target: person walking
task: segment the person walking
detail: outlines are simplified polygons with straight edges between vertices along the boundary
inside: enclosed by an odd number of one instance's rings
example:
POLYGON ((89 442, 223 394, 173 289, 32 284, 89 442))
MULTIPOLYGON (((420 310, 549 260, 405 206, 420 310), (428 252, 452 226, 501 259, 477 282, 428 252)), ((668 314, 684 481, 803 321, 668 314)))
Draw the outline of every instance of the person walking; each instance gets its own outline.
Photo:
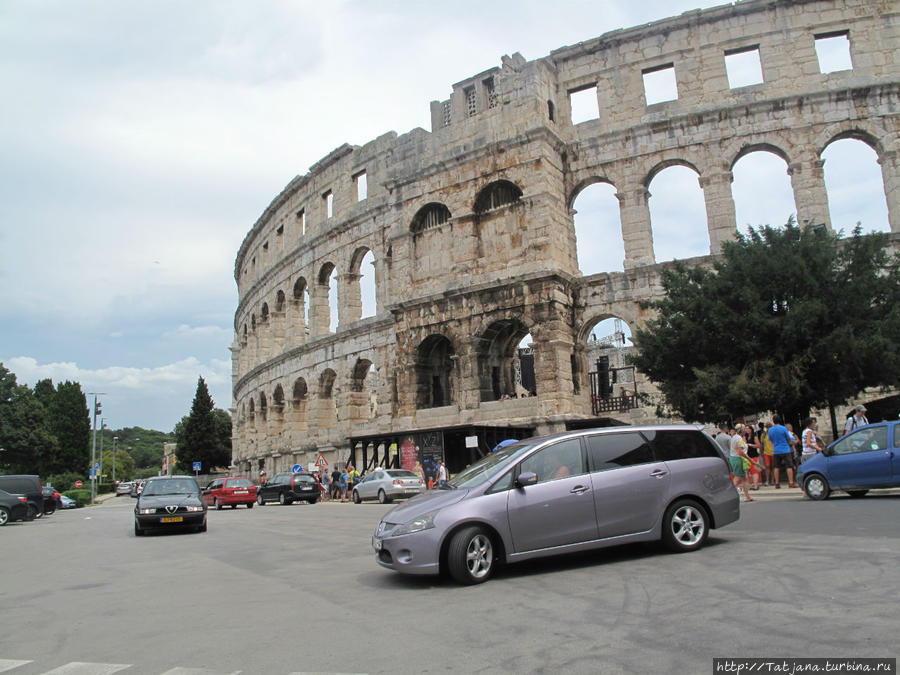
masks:
POLYGON ((768 430, 768 437, 773 447, 773 461, 775 488, 780 490, 780 470, 785 469, 789 479, 789 487, 799 487, 794 481, 794 474, 791 447, 791 435, 787 428, 782 425, 781 416, 776 414, 772 418, 773 424, 768 430))
POLYGON ((851 416, 847 418, 843 434, 844 436, 857 428, 869 424, 869 423, 865 415, 866 407, 860 404, 855 407, 851 416))
POLYGON ((802 451, 800 460, 801 464, 813 457, 824 449, 824 443, 817 434, 817 419, 814 417, 808 417, 805 423, 805 427, 801 435, 802 451))
POLYGON ((323 469, 319 473, 319 481, 322 491, 322 495, 321 497, 323 501, 327 501, 330 497, 331 489, 328 472, 323 469))
POLYGON ((336 466, 331 475, 331 479, 330 483, 331 487, 331 500, 337 500, 341 495, 341 472, 336 466))
POLYGON ((735 487, 743 493, 745 502, 755 501, 750 496, 747 484, 744 460, 751 461, 746 453, 746 444, 741 434, 743 428, 743 424, 737 424, 731 431, 731 436, 729 452, 729 463, 735 487))
POLYGON ((759 490, 761 477, 760 465, 759 461, 761 448, 758 438, 752 425, 745 425, 742 430, 742 435, 746 444, 746 451, 751 463, 748 476, 747 477, 750 484, 749 489, 755 490, 759 490))
POLYGON ((348 474, 346 469, 341 472, 339 477, 340 485, 341 503, 348 501, 348 474))
POLYGON ((731 440, 730 425, 726 422, 721 422, 718 426, 719 431, 716 435, 714 439, 718 445, 724 457, 728 459, 730 455, 730 444, 731 440))
POLYGON ((448 478, 448 473, 444 461, 441 461, 438 468, 438 486, 446 486, 448 478))

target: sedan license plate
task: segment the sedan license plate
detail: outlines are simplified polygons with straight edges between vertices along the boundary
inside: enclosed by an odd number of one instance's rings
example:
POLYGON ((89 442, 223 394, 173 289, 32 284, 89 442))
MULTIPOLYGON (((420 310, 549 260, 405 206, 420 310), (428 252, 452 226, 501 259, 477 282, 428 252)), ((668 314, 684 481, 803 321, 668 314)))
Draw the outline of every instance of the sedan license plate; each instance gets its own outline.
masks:
POLYGON ((373 548, 377 551, 383 550, 382 549, 382 540, 376 537, 373 537, 372 542, 373 548))
POLYGON ((162 517, 160 520, 161 523, 176 523, 183 522, 183 516, 173 516, 171 517, 162 517))

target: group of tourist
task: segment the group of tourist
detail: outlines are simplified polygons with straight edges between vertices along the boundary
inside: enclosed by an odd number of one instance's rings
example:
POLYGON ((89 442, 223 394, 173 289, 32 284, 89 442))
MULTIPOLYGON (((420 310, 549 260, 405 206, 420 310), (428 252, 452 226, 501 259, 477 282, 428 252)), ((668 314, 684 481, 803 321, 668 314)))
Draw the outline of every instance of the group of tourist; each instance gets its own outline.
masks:
MULTIPOLYGON (((789 488, 800 488, 799 484, 795 482, 795 471, 798 466, 825 449, 825 443, 818 434, 818 423, 815 417, 807 418, 799 438, 790 423, 784 423, 777 413, 770 422, 759 422, 756 428, 752 425, 721 423, 715 439, 728 459, 735 486, 743 493, 744 501, 754 501, 750 496, 749 490, 757 490, 764 484, 780 489, 782 476, 787 475, 789 488)), ((844 430, 845 434, 860 426, 868 424, 865 414, 867 408, 858 404, 847 419, 844 430)))

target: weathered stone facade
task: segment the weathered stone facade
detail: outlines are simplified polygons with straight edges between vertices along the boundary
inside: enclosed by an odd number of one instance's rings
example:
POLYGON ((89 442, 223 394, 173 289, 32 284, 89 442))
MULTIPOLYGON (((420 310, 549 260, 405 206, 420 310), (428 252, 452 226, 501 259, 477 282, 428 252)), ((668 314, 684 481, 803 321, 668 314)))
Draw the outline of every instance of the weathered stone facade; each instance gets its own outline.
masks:
MULTIPOLYGON (((589 333, 599 319, 616 316, 635 326, 645 319, 638 303, 659 295, 661 264, 655 263, 647 186, 660 170, 679 163, 697 171, 706 204, 711 255, 736 234, 731 169, 744 154, 764 148, 787 161, 800 222, 829 223, 820 152, 835 139, 853 137, 870 144, 880 160, 893 237, 900 233, 900 168, 897 115, 900 108, 900 18, 897 4, 886 0, 750 0, 603 35, 530 62, 515 54, 500 65, 454 85, 449 101, 432 102, 432 132, 388 133, 361 147, 343 145, 287 185, 251 229, 237 255, 235 273, 239 294, 233 349, 234 465, 248 471, 263 465, 271 471, 310 461, 321 451, 331 462, 349 457, 352 439, 396 436, 410 431, 468 427, 514 427, 549 432, 592 417, 586 348, 589 333), (626 271, 583 277, 578 268, 572 205, 580 190, 597 181, 614 185, 620 205, 626 271), (510 387, 516 346, 530 333, 533 345, 537 396, 497 400, 510 387), (731 90, 726 75, 725 54, 758 49, 764 82, 731 90), (817 36, 848 36, 853 69, 821 74, 814 45, 817 36), (673 67, 678 99, 650 105, 644 101, 643 73, 673 67), (370 251, 375 258, 377 313, 363 319, 359 280, 362 258, 370 251), (575 92, 596 87, 599 118, 572 125, 569 97, 575 92), (338 270, 338 326, 329 332, 328 282, 338 270)), ((618 416, 629 421, 645 410, 618 416)))

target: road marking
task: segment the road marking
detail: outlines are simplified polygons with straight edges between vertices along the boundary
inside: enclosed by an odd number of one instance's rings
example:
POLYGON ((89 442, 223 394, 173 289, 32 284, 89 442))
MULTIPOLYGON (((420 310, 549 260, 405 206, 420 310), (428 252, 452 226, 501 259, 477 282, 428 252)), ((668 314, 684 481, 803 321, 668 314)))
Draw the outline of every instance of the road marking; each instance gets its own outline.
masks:
POLYGON ((44 675, 109 675, 131 667, 131 664, 87 663, 89 662, 72 662, 46 672, 44 675))
POLYGON ((238 675, 243 672, 240 670, 225 673, 221 671, 216 671, 203 668, 191 668, 177 667, 160 674, 163 675, 238 675))
POLYGON ((18 660, 0 659, 0 672, 5 672, 19 667, 27 664, 32 663, 32 661, 26 660, 18 660))

